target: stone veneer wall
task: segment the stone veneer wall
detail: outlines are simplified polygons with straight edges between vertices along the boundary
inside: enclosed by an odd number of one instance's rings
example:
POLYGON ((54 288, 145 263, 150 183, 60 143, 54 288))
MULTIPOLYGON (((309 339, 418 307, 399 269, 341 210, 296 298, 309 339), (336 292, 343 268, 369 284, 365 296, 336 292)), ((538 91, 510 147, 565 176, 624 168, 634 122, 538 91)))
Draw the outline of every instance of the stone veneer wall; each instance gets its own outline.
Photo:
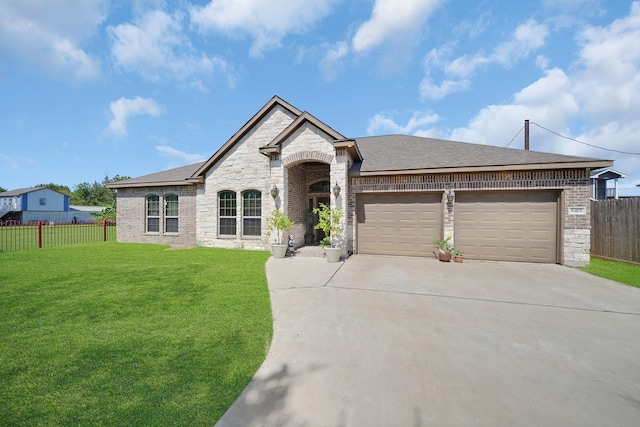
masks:
POLYGON ((276 183, 282 195, 285 191, 282 180, 271 179, 269 158, 259 153, 259 148, 268 144, 295 119, 294 114, 279 106, 272 110, 245 135, 214 165, 206 173, 204 185, 198 187, 197 202, 197 244, 202 246, 249 249, 268 249, 269 245, 266 233, 268 226, 266 219, 271 215, 277 203, 281 203, 281 195, 274 201, 270 194, 271 185, 276 183), (262 203, 262 236, 242 236, 242 192, 251 189, 261 191, 262 203), (238 213, 237 218, 237 232, 235 236, 218 235, 218 193, 225 190, 236 192, 238 213))
POLYGON ((196 208, 196 186, 186 186, 153 187, 118 189, 117 194, 117 233, 118 241, 123 242, 152 243, 167 244, 183 246, 196 246, 196 222, 195 218, 196 208), (178 233, 164 233, 164 208, 163 197, 172 194, 178 195, 179 210, 178 233), (160 195, 161 211, 159 233, 146 233, 146 199, 147 195, 160 195))
POLYGON ((502 190, 557 190, 562 193, 559 202, 560 210, 560 264, 572 266, 582 266, 588 264, 590 257, 590 184, 588 169, 574 169, 570 170, 459 173, 451 174, 408 175, 357 177, 350 178, 350 193, 348 197, 349 214, 347 218, 349 231, 355 236, 356 225, 352 214, 355 210, 357 193, 386 192, 443 191, 443 220, 445 236, 454 235, 455 200, 452 207, 446 203, 446 192, 467 191, 502 190))

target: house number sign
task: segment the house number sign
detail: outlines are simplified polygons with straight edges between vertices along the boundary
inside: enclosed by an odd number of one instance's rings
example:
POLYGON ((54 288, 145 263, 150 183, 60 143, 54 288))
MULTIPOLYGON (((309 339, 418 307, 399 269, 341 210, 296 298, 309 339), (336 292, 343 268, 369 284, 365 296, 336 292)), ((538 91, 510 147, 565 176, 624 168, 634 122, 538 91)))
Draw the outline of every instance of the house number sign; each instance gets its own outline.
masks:
POLYGON ((586 215, 586 207, 569 207, 569 215, 586 215))

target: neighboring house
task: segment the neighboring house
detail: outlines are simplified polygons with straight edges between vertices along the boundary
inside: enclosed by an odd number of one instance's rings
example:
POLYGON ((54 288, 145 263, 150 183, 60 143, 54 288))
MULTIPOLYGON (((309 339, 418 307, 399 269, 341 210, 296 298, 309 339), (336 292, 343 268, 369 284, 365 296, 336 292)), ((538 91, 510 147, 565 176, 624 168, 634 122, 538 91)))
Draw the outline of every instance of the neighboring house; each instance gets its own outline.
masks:
POLYGON ((603 168, 605 169, 592 170, 590 174, 592 193, 591 197, 595 200, 601 200, 611 198, 618 199, 618 179, 622 178, 626 178, 626 175, 614 170, 610 168, 603 168), (611 187, 608 187, 608 181, 613 180, 615 186, 611 187))
POLYGON ((583 265, 588 264, 590 249, 590 169, 613 166, 612 161, 402 135, 347 138, 307 112, 303 112, 280 98, 274 96, 207 161, 162 172, 112 183, 107 187, 117 189, 117 214, 118 240, 128 242, 152 242, 182 245, 251 249, 268 249, 267 220, 275 208, 282 209, 296 224, 291 231, 297 245, 317 242, 320 237, 314 229, 312 209, 322 203, 344 208, 344 232, 341 236, 345 253, 419 256, 432 256, 434 236, 451 236, 454 243, 470 259, 538 262, 583 265))
POLYGON ((0 193, 0 222, 6 223, 10 222, 22 224, 33 224, 41 221, 57 223, 90 222, 95 220, 90 213, 94 211, 100 212, 103 208, 97 207, 71 206, 69 202, 69 196, 46 187, 34 187, 14 190, 0 193))

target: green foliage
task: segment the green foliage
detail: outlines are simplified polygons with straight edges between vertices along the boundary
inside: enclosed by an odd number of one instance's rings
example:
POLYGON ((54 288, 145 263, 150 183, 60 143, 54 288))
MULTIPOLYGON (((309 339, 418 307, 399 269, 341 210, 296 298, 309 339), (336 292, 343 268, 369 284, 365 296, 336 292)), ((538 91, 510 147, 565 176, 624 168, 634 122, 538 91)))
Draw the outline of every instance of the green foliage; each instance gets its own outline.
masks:
POLYGON ((325 236, 324 238, 320 240, 319 245, 324 248, 324 247, 331 246, 331 237, 329 236, 325 236))
POLYGON ((290 229, 294 224, 294 222, 290 220, 290 218, 277 208, 268 219, 268 225, 267 236, 270 237, 275 230, 276 236, 275 244, 284 244, 284 236, 290 229))
POLYGON ((331 208, 327 205, 323 203, 320 203, 320 208, 313 208, 313 212, 318 215, 318 224, 313 228, 322 230, 325 235, 324 241, 328 236, 331 246, 339 244, 339 234, 343 230, 340 226, 343 214, 343 208, 331 208))
POLYGON ((3 187, 0 187, 0 193, 8 191, 8 190, 3 187))
POLYGON ((436 236, 434 236, 433 240, 433 244, 434 248, 438 250, 441 253, 446 254, 450 254, 454 252, 455 248, 450 244, 451 236, 448 237, 442 240, 440 239, 436 236))
POLYGON ((238 396, 266 357, 272 334, 272 319, 264 265, 269 256, 268 252, 199 248, 184 250, 168 250, 166 246, 112 243, 0 253, 0 420, 0 424, 19 426, 139 425, 168 426, 213 426, 238 396))
POLYGON ((579 268, 582 270, 594 275, 602 277, 635 287, 640 288, 640 265, 606 260, 592 257, 588 266, 579 268))
POLYGON ((106 221, 115 222, 116 220, 116 211, 114 207, 112 206, 107 206, 99 213, 91 213, 91 216, 95 216, 98 220, 102 221, 106 221))

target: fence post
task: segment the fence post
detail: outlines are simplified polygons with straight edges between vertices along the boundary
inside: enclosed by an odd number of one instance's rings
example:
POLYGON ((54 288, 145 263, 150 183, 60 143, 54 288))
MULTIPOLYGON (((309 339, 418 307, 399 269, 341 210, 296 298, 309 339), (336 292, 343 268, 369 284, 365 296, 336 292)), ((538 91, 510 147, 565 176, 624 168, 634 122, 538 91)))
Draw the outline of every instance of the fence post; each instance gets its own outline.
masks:
POLYGON ((38 224, 38 248, 42 248, 42 221, 39 221, 38 224))
POLYGON ((103 223, 103 241, 107 242, 107 225, 108 221, 106 219, 103 223))

